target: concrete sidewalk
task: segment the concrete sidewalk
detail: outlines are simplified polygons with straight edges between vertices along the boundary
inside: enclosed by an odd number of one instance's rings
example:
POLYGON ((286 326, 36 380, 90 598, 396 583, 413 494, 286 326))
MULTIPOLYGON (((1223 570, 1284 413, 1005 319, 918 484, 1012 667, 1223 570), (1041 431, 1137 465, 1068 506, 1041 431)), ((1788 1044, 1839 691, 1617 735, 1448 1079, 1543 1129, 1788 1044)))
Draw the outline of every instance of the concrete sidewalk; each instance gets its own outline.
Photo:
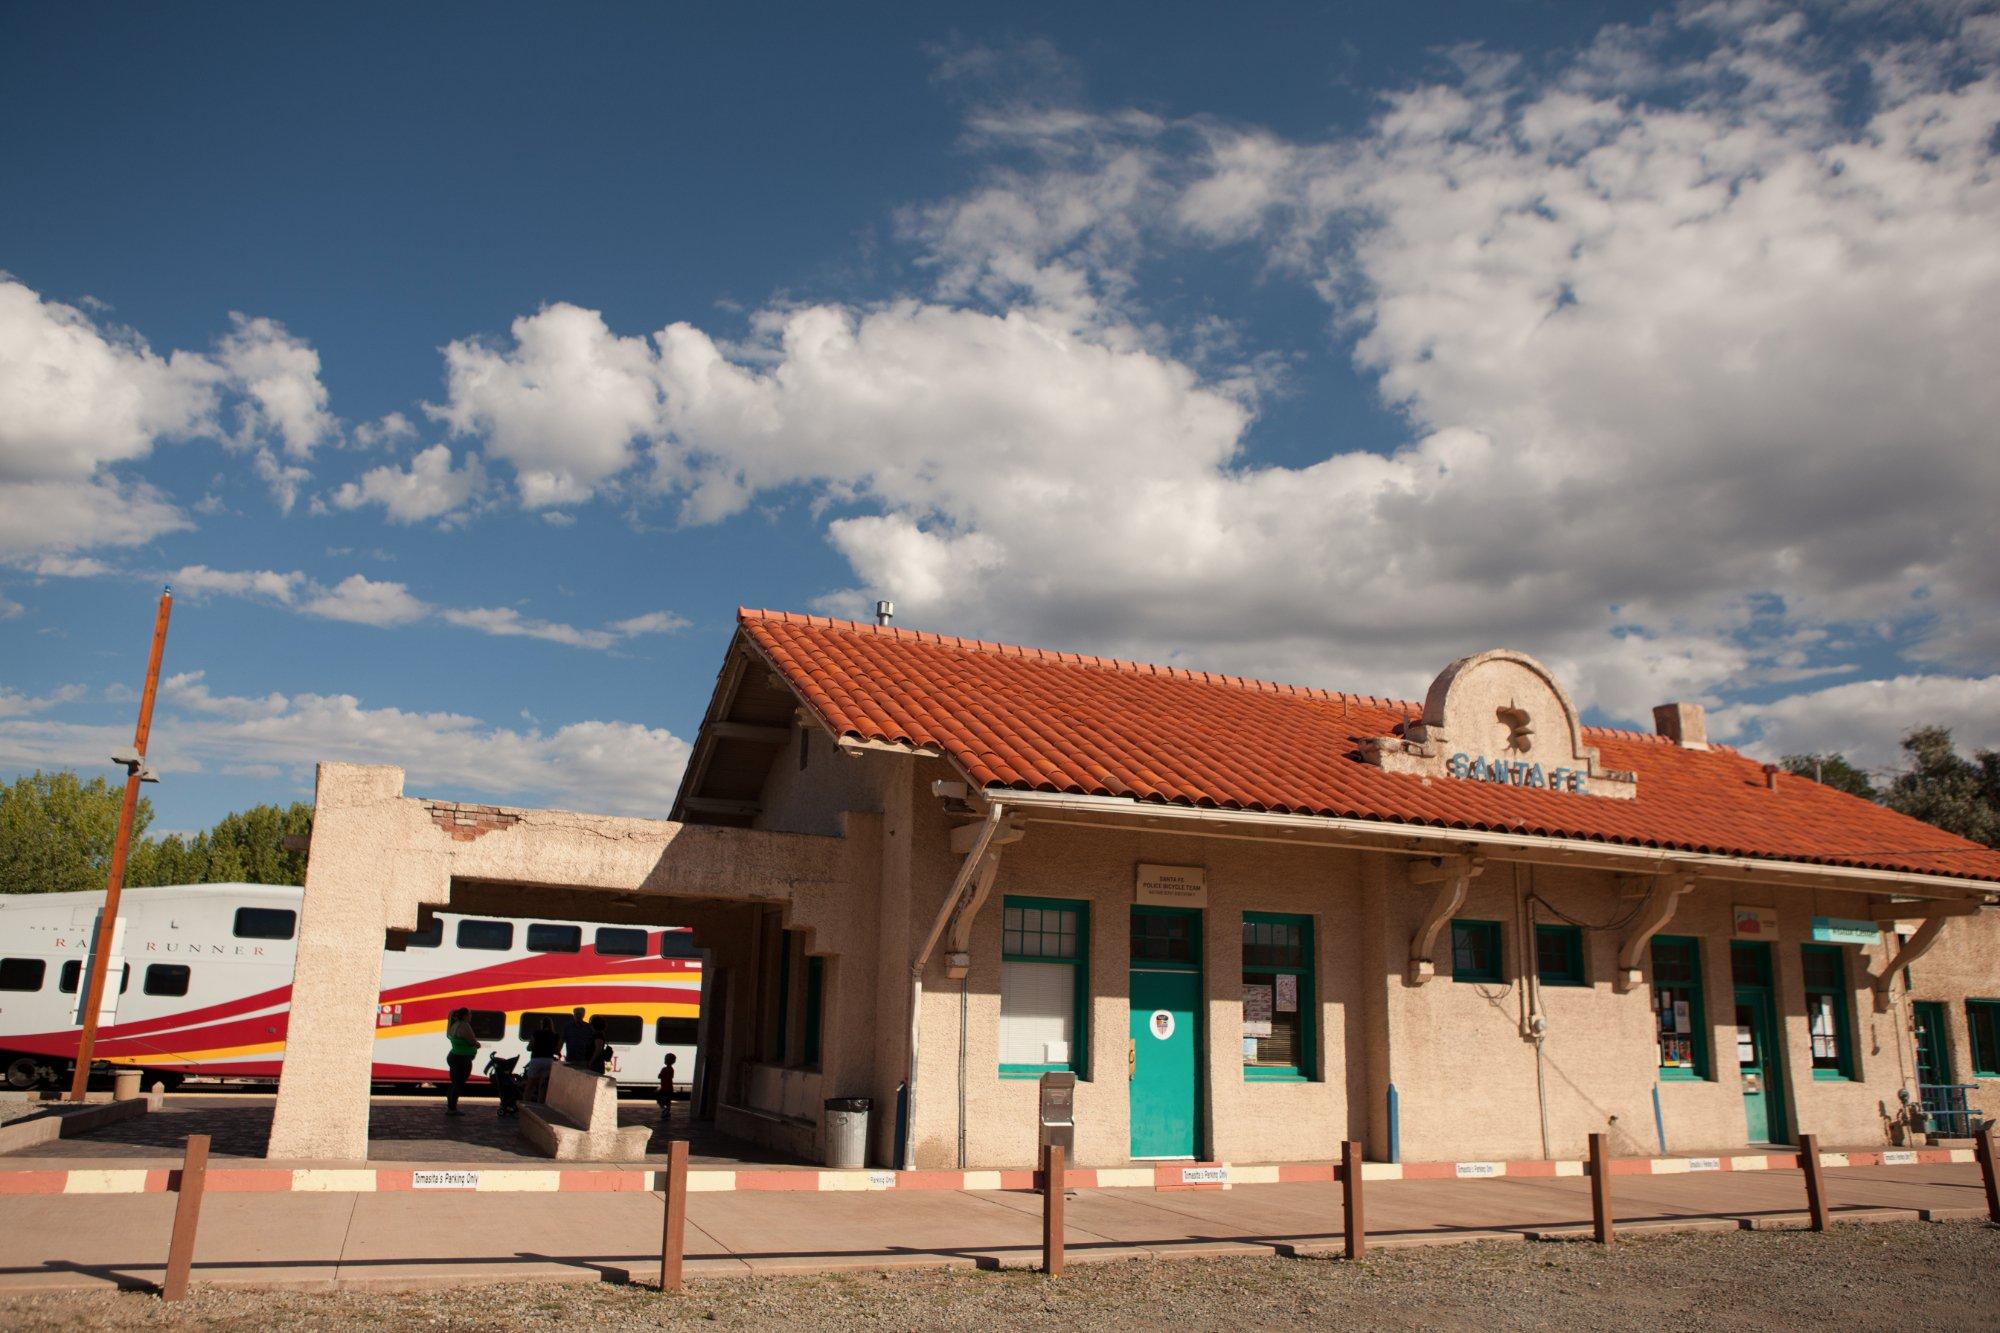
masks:
MULTIPOLYGON (((209 1194, 203 1208, 194 1280, 201 1283, 299 1288, 454 1284, 499 1281, 649 1281, 656 1274, 663 1207, 657 1192, 534 1194, 209 1194)), ((699 1193, 690 1197, 687 1255, 691 1277, 920 1266, 1027 1267, 1039 1262, 1041 1199, 1023 1191, 699 1193)), ((1339 1246, 1342 1209, 1337 1185, 1303 1182, 1207 1191, 1082 1190, 1068 1199, 1068 1254, 1075 1261, 1190 1255, 1312 1253, 1339 1246)), ((175 1202, 171 1194, 19 1196, 6 1201, 8 1227, 0 1230, 0 1290, 150 1286, 161 1276, 175 1202)), ((1524 1238, 1588 1227, 1588 1182, 1577 1178, 1380 1181, 1366 1187, 1370 1245, 1524 1238)), ((1798 1171, 1614 1178, 1614 1210, 1623 1228, 1798 1225, 1803 1219, 1804 1188, 1798 1171)), ((1829 1197, 1838 1217, 1983 1216, 1978 1169, 1955 1165, 1829 1170, 1829 1197)))

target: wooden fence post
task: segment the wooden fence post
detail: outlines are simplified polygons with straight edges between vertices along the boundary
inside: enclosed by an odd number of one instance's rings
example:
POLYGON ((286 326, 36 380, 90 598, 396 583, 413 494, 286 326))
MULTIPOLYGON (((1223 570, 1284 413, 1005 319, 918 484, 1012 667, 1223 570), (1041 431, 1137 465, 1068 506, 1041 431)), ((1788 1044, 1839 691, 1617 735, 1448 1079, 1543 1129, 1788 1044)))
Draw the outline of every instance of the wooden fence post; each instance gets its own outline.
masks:
POLYGON ((178 1186, 178 1194, 165 1276, 161 1290, 162 1300, 181 1301, 187 1293, 203 1194, 210 1139, 206 1134, 187 1137, 178 1186))
POLYGON ((1990 1123, 1975 1140, 1975 1155, 1980 1165, 1989 1218, 1995 1225, 2000 1225, 2000 1159, 2000 1133, 2000 1129, 1990 1123))
POLYGON ((1341 1146, 1340 1172, 1344 1220, 1344 1258, 1357 1262, 1365 1256, 1366 1240, 1363 1189, 1362 1143, 1346 1139, 1341 1146))
POLYGON ((1827 1226, 1827 1208, 1823 1172, 1816 1135, 1801 1133, 1800 1138, 1799 1160, 1804 1173, 1811 1230, 1824 1231, 1827 1226))
POLYGON ((664 1192, 665 1200, 660 1277, 661 1293, 680 1292, 683 1288, 684 1242, 688 1187, 688 1141, 675 1140, 669 1143, 664 1192))
POLYGON ((1599 1132, 1588 1135, 1593 1231, 1595 1242, 1608 1245, 1614 1241, 1614 1227, 1610 1194, 1610 1158, 1606 1145, 1606 1134, 1599 1132))
POLYGON ((1064 1149, 1059 1144, 1048 1144, 1044 1149, 1043 1172, 1044 1207, 1043 1212, 1043 1271, 1051 1276, 1061 1276, 1064 1266, 1064 1230, 1065 1174, 1064 1149))

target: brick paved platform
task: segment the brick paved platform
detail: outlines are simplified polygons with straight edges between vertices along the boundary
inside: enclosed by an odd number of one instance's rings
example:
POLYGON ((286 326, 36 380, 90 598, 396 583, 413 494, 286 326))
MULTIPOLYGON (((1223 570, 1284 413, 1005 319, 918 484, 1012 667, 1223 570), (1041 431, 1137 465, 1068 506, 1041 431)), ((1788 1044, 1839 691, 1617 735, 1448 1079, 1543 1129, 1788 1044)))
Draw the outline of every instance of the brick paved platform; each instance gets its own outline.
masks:
MULTIPOLYGON (((212 1159, 263 1159, 275 1104, 272 1097, 190 1093, 169 1095, 160 1110, 84 1135, 0 1156, 0 1165, 39 1160, 86 1159, 95 1162, 178 1160, 189 1135, 210 1135, 212 1159)), ((371 1103, 369 1161, 532 1164, 548 1162, 517 1133, 515 1118, 500 1118, 491 1099, 465 1098, 461 1117, 447 1117, 443 1098, 377 1097, 371 1103)), ((798 1160, 689 1124, 687 1102, 674 1102, 670 1122, 662 1126, 660 1110, 650 1101, 621 1102, 620 1124, 653 1126, 645 1161, 664 1161, 669 1141, 684 1138, 690 1142, 690 1160, 699 1164, 796 1165, 798 1160)))

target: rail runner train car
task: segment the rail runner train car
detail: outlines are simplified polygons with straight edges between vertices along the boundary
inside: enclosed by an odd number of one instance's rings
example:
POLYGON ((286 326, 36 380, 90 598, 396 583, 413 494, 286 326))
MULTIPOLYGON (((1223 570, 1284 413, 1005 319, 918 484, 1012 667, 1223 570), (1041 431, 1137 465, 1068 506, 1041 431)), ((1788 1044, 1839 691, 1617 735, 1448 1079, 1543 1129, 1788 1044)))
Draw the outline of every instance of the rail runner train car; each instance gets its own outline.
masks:
MULTIPOLYGON (((691 1084, 695 1070, 702 964, 689 931, 574 921, 507 919, 440 911, 399 950, 384 950, 372 1078, 379 1083, 444 1082, 447 1044, 443 1031, 448 1011, 466 1005, 483 1046, 477 1066, 491 1053, 525 1055, 526 1038, 544 1016, 560 1027, 573 1007, 583 1006, 614 1049, 610 1071, 624 1084, 653 1085, 668 1054, 676 1056, 676 1083, 691 1084)), ((256 883, 136 888, 123 893, 94 1056, 99 1061, 148 1071, 147 1083, 174 1084, 189 1075, 269 1080, 279 1073, 284 1051, 302 889, 256 883)), ((0 1065, 10 1086, 20 1088, 66 1080, 77 1052, 84 974, 103 896, 101 892, 0 895, 0 1065)))

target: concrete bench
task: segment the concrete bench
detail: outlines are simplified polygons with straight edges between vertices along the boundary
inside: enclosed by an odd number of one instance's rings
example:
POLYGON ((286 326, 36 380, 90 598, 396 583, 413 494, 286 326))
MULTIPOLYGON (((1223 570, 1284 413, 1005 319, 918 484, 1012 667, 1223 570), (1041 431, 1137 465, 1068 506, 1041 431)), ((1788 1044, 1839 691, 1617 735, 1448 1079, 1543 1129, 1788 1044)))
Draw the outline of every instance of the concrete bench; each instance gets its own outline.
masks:
POLYGON ((619 1126, 616 1080, 557 1062, 551 1070, 546 1103, 524 1104, 519 1110, 518 1131, 543 1154, 558 1161, 642 1161, 652 1130, 648 1125, 619 1126))

